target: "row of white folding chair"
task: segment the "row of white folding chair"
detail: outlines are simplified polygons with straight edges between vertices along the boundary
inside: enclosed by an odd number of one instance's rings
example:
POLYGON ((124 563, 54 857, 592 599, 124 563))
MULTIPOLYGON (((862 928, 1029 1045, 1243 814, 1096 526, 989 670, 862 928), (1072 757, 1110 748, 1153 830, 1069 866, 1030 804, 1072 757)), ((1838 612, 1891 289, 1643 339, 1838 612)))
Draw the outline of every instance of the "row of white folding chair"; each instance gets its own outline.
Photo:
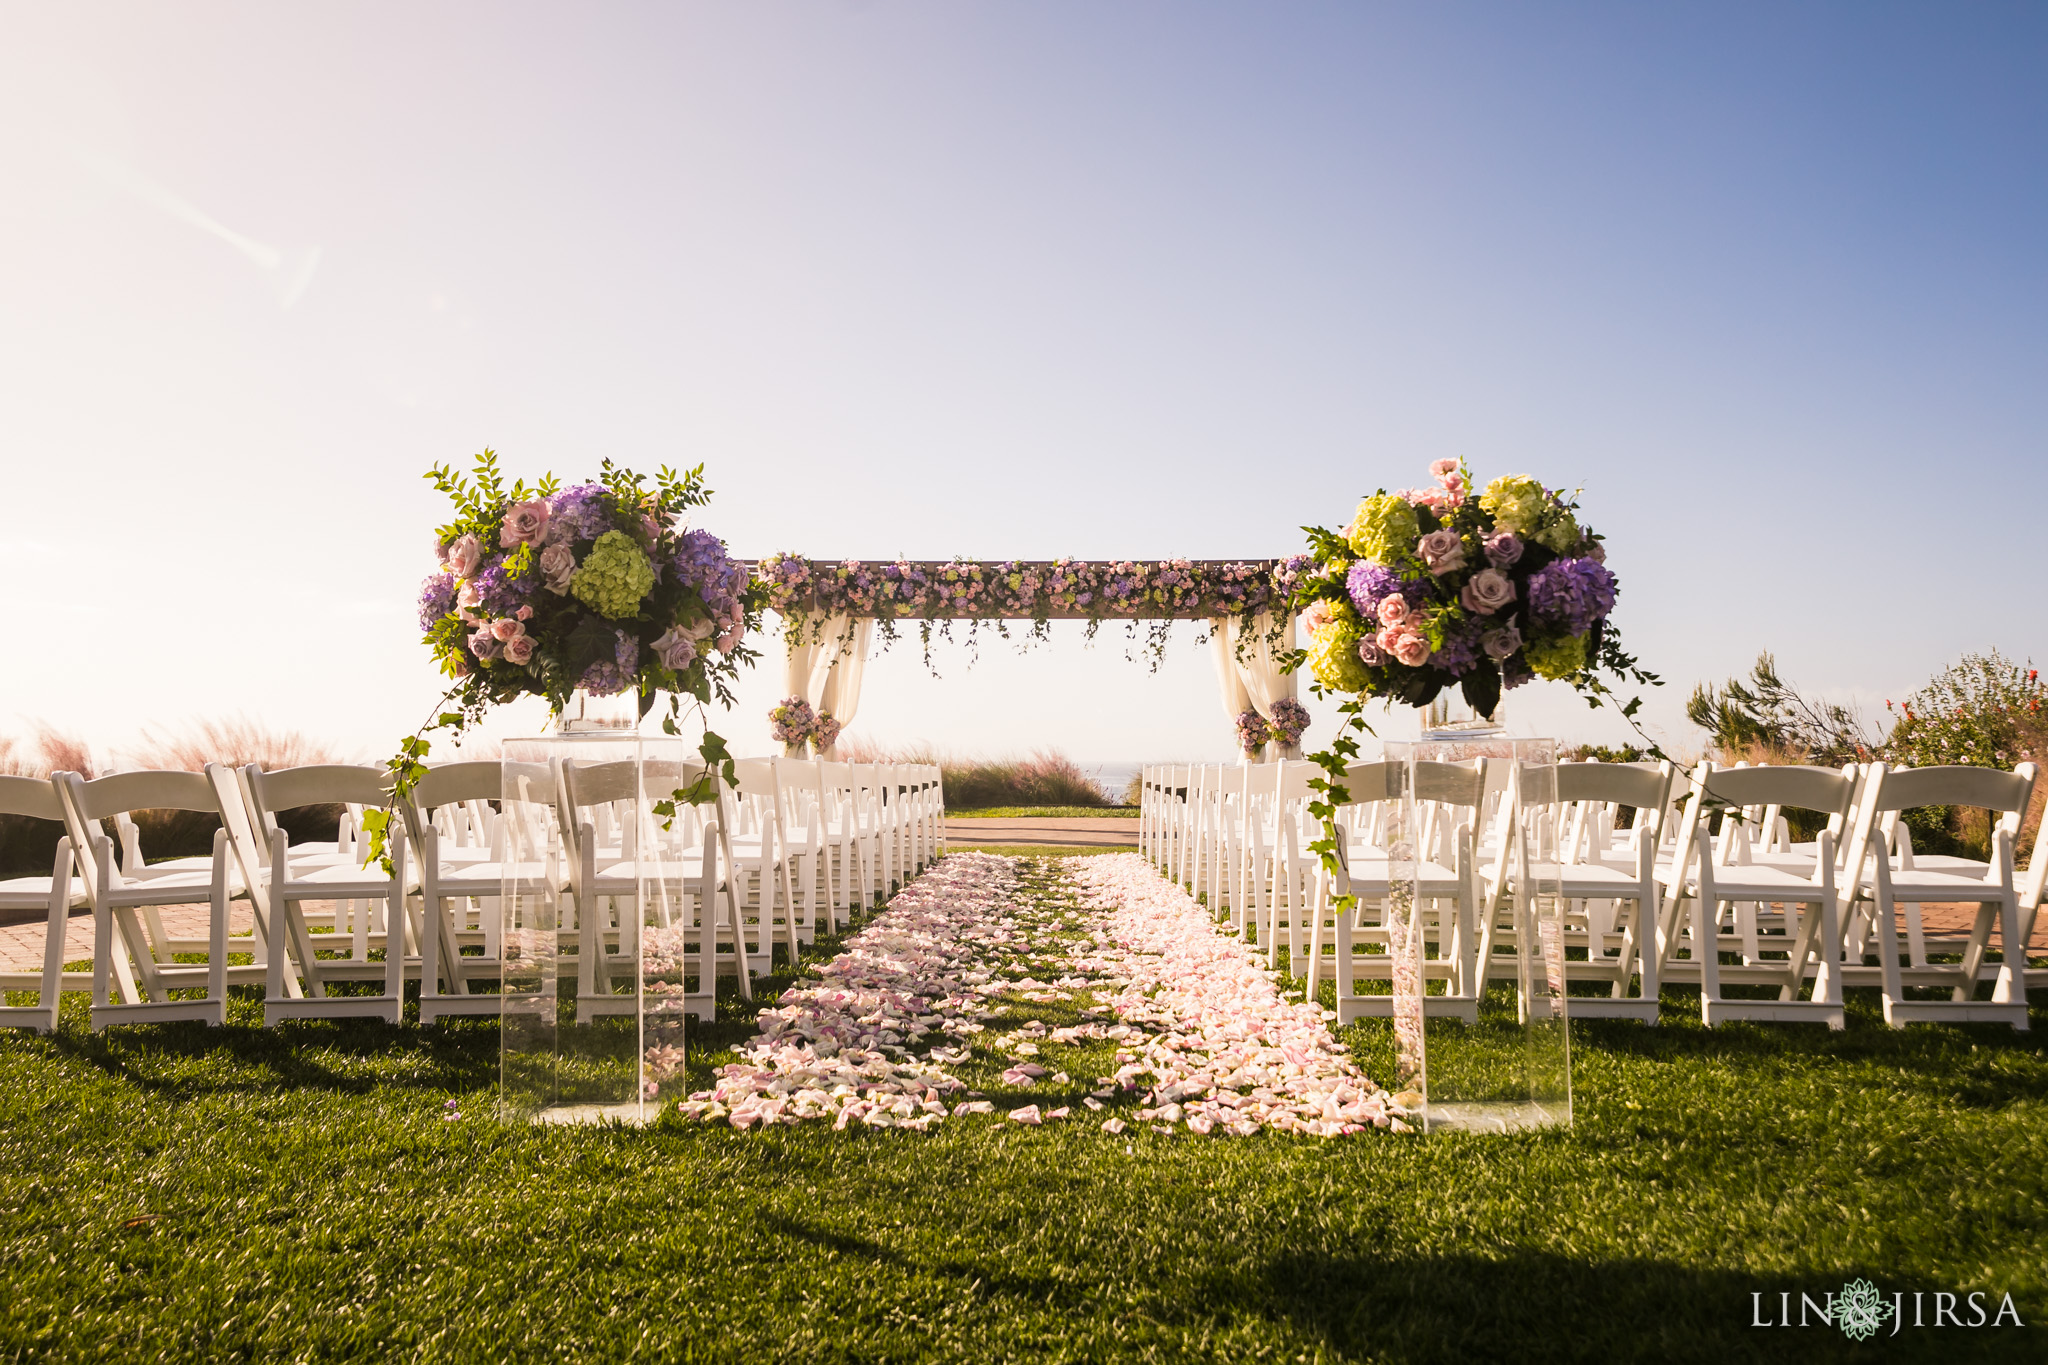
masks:
MULTIPOLYGON (((59 991, 91 987, 94 1024, 186 1018, 222 1022, 227 983, 263 984, 267 1021, 312 1015, 373 1015, 397 1021, 406 977, 421 979, 422 1021, 453 1014, 498 1012, 499 999, 470 987, 501 976, 496 900, 503 880, 504 822, 492 816, 498 848, 457 847, 441 858, 438 813, 452 805, 483 811, 502 794, 506 768, 496 762, 437 767, 424 779, 391 842, 392 873, 361 866, 361 848, 347 837, 326 845, 289 845, 274 815, 302 805, 382 802, 381 775, 375 769, 333 766, 266 774, 253 767, 236 774, 214 765, 204 773, 127 773, 88 782, 66 773, 45 784, 17 778, 0 785, 0 810, 65 822, 59 869, 51 878, 17 879, 0 887, 11 906, 33 895, 47 915, 44 971, 5 977, 6 990, 37 990, 37 1005, 10 1009, 0 1020, 54 1028, 59 991), (222 820, 210 857, 146 864, 132 835, 124 837, 120 863, 100 823, 142 808, 194 810, 222 820), (94 970, 90 975, 60 971, 65 920, 81 904, 95 912, 94 970), (343 898, 382 903, 384 916, 358 918, 347 934, 326 932, 305 903, 343 898), (209 905, 208 933, 198 939, 167 934, 156 911, 197 901, 209 905), (228 905, 237 899, 250 902, 255 923, 251 934, 228 937, 228 905), (380 980, 385 988, 378 995, 332 994, 327 985, 344 980, 380 980), (204 966, 178 962, 178 955, 204 955, 204 966), (237 952, 248 952, 250 963, 231 963, 237 952), (414 849, 430 855, 414 867, 414 849)), ((560 778, 542 766, 531 775, 552 812, 560 778)), ((563 891, 570 886, 558 867, 539 879, 563 891)), ((565 946, 575 946, 575 909, 565 921, 565 946)))

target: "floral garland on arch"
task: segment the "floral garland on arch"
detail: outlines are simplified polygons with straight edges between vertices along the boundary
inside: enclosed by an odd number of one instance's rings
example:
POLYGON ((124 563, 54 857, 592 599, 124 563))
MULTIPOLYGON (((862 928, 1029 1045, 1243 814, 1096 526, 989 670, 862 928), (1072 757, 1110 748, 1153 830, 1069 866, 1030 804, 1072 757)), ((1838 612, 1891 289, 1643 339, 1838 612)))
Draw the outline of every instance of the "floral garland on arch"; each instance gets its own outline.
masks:
MULTIPOLYGON (((1454 684, 1479 716, 1492 716, 1503 692, 1539 678, 1569 682, 1595 708, 1616 695, 1601 673, 1653 687, 1662 682, 1624 651, 1609 618, 1620 593, 1600 536, 1578 520, 1576 499, 1525 474, 1497 477, 1474 497, 1472 473, 1460 459, 1432 463, 1433 487, 1377 492, 1361 501, 1343 533, 1309 527, 1312 567, 1301 575, 1296 603, 1309 644, 1290 662, 1309 667, 1318 694, 1348 694, 1342 726, 1329 749, 1310 756, 1325 772, 1310 784, 1322 794, 1308 809, 1324 823, 1324 838, 1312 846, 1336 872, 1335 805, 1349 798, 1340 785, 1346 765, 1359 753, 1353 732, 1367 729, 1360 714, 1367 698, 1423 706, 1454 684)), ((1632 725, 1642 702, 1638 696, 1617 707, 1632 725)))
MULTIPOLYGON (((568 487, 548 473, 530 490, 521 479, 505 487, 495 451, 478 454, 470 476, 438 465, 425 476, 454 503, 455 517, 433 534, 437 567, 422 584, 418 613, 424 640, 452 685, 424 724, 387 764, 399 800, 424 776, 429 732, 446 729, 459 735, 493 707, 527 695, 545 698, 558 717, 578 690, 598 697, 634 692, 643 718, 661 691, 671 694, 663 731, 677 735, 683 697, 693 698, 700 714, 713 695, 730 707, 739 670, 760 657, 743 639, 761 625, 760 598, 746 564, 729 557, 722 539, 681 522, 686 511, 709 502, 701 465, 681 474, 662 466, 650 489, 644 476, 605 460, 598 480, 568 487)), ((723 740, 706 728, 699 752, 731 779, 730 759, 723 740)), ((374 856, 383 856, 389 811, 365 812, 374 856)), ((676 798, 697 803, 712 798, 709 782, 702 781, 676 798)))
POLYGON ((757 566, 766 606, 783 617, 792 642, 800 643, 819 621, 841 614, 877 620, 885 649, 898 638, 897 622, 916 620, 928 666, 933 638, 949 638, 953 620, 970 621, 970 642, 985 623, 1007 638, 1006 620, 1028 620, 1027 642, 1046 640, 1052 619, 1083 619, 1091 640, 1104 621, 1127 620, 1134 640, 1145 622, 1144 648, 1157 668, 1175 620, 1236 617, 1249 637, 1254 619, 1264 611, 1285 618, 1313 559, 1305 554, 1277 561, 1202 561, 1189 559, 1092 561, 1064 558, 1048 561, 823 561, 785 553, 766 558, 757 566))

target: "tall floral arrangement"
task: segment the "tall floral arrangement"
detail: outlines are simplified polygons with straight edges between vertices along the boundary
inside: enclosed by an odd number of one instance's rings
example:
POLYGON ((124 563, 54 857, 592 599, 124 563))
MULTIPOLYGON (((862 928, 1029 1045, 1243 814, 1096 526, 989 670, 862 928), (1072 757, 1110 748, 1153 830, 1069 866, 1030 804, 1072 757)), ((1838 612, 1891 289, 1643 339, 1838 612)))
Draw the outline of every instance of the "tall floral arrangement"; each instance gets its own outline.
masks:
MULTIPOLYGON (((686 512, 709 501, 701 465, 680 474, 663 466, 653 481, 605 459, 597 480, 566 487, 550 473, 529 489, 522 479, 506 486, 494 452, 486 449, 468 475, 440 465, 426 475, 454 504, 454 518, 433 533, 434 568, 419 590, 419 620, 425 642, 451 684, 428 724, 405 741, 389 766, 400 798, 424 775, 429 732, 442 728, 460 733, 494 706, 528 695, 542 697, 560 715, 578 690, 600 696, 634 692, 643 717, 663 691, 671 697, 663 729, 676 734, 683 698, 731 704, 739 670, 759 657, 743 640, 760 622, 760 598, 746 564, 729 557, 721 539, 683 522, 686 512)), ((729 764, 723 741, 707 729, 700 750, 708 760, 729 764)), ((381 852, 385 812, 372 812, 373 841, 381 852)))
MULTIPOLYGON (((1624 651, 1609 618, 1620 592, 1600 536, 1579 521, 1575 499, 1524 474, 1498 477, 1479 489, 1463 461, 1447 459, 1431 464, 1432 485, 1367 496, 1342 532, 1309 527, 1312 564, 1297 579, 1295 602, 1308 643, 1293 662, 1308 667, 1318 690, 1346 695, 1343 724, 1328 748, 1309 757, 1325 771, 1310 783, 1318 794, 1308 807, 1324 828, 1313 847, 1333 873, 1339 869, 1335 810, 1348 796, 1342 785, 1347 764, 1357 756, 1364 701, 1376 698, 1420 707, 1454 684, 1479 715, 1492 715, 1504 691, 1537 678, 1567 681, 1595 706, 1615 695, 1603 674, 1653 686, 1661 682, 1624 651)), ((1632 724, 1642 701, 1638 697, 1617 705, 1632 724)))
POLYGON ((1579 521, 1574 500, 1524 474, 1498 477, 1474 495, 1472 475, 1461 461, 1445 459, 1431 465, 1434 486, 1373 494, 1362 501, 1344 531, 1311 530, 1314 568, 1303 576, 1297 598, 1308 639, 1306 662, 1317 683, 1328 690, 1422 706, 1454 684, 1479 714, 1492 714, 1503 690, 1540 678, 1578 681, 1602 667, 1630 669, 1635 661, 1619 654, 1608 621, 1620 589, 1599 536, 1579 521))

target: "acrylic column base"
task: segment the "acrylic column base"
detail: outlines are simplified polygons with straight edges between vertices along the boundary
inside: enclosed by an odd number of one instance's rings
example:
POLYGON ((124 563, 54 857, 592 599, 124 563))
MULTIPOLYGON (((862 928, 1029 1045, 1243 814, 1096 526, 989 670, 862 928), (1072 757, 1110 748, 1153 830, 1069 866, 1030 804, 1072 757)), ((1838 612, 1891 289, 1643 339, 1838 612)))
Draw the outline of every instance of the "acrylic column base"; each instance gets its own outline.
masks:
POLYGON ((544 1123, 649 1122, 682 1084, 686 1017, 692 1010, 709 1015, 713 981, 695 976, 703 867, 690 811, 672 819, 652 809, 702 770, 679 740, 616 730, 507 741, 504 747, 502 802, 488 856, 500 863, 499 935, 503 954, 500 1113, 507 1121, 544 1123))
POLYGON ((1389 742, 1385 747, 1389 786, 1385 846, 1389 854, 1386 924, 1397 1057, 1391 1091, 1426 1130, 1504 1132, 1571 1124, 1572 1109, 1558 853, 1554 741, 1500 737, 1389 742))

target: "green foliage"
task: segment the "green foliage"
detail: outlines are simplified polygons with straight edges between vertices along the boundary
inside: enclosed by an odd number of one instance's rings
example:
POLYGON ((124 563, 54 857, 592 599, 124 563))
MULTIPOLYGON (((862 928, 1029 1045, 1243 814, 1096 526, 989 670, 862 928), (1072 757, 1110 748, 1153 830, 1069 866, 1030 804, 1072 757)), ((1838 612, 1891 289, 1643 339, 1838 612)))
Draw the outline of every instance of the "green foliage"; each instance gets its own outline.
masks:
POLYGON ((1707 731, 1723 757, 1760 749, 1782 761, 1805 762, 1829 767, 1868 759, 1877 743, 1854 710, 1822 699, 1805 697, 1779 676, 1771 653, 1760 653, 1748 682, 1731 678, 1720 690, 1702 682, 1687 703, 1686 714, 1692 723, 1707 731))

